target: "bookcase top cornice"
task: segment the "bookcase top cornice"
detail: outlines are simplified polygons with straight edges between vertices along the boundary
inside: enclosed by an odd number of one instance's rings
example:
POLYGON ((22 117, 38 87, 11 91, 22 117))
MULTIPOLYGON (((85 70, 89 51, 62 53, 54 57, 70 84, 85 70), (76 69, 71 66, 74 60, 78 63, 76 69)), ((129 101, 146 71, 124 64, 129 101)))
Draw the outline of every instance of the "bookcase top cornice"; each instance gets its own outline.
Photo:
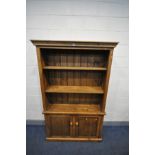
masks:
POLYGON ((35 46, 40 47, 70 47, 85 48, 115 48, 118 43, 119 42, 102 42, 86 41, 66 41, 50 40, 31 40, 31 41, 35 46))

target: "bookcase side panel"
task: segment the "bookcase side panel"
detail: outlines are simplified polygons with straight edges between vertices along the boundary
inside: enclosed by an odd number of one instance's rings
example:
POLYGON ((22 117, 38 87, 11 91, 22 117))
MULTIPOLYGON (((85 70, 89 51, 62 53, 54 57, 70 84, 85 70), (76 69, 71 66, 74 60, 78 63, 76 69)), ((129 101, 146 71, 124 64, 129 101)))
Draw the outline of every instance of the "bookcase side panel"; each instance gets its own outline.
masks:
POLYGON ((45 89, 46 82, 44 76, 45 76, 43 72, 43 68, 44 62, 42 60, 41 52, 40 48, 36 47, 37 56, 38 62, 39 75, 40 81, 41 92, 42 96, 43 110, 45 111, 47 108, 46 102, 45 89))
POLYGON ((106 101, 107 97, 108 89, 109 81, 111 69, 112 60, 113 56, 113 49, 110 49, 109 51, 108 62, 106 63, 108 63, 107 67, 107 71, 105 79, 103 82, 104 95, 103 96, 101 107, 101 111, 105 112, 106 101))

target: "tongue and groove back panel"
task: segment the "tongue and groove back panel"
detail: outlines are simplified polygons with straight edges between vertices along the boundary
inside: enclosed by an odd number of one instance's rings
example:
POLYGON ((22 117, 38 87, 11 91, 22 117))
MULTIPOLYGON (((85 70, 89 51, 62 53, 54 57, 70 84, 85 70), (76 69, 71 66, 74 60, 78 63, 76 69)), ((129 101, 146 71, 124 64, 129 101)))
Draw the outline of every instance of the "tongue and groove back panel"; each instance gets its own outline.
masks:
POLYGON ((86 71, 77 71, 61 70, 63 71, 55 70, 48 70, 44 71, 46 75, 46 79, 48 84, 51 85, 56 85, 73 86, 102 86, 103 84, 104 77, 105 73, 103 72, 86 71))
MULTIPOLYGON (((108 51, 103 52, 99 51, 89 51, 69 50, 41 49, 42 54, 44 63, 46 67, 49 66, 57 67, 55 66, 74 67, 107 67, 108 51)), ((105 72, 99 71, 100 72, 94 71, 96 72, 89 70, 67 70, 63 69, 65 70, 44 70, 46 76, 47 85, 51 86, 52 85, 57 86, 55 85, 62 86, 102 86, 105 79, 105 72)), ((91 94, 65 94, 59 93, 61 94, 47 94, 47 98, 49 103, 52 104, 60 103, 67 104, 79 104, 77 103, 86 104, 101 104, 101 99, 102 99, 101 95, 91 94)))
POLYGON ((74 50, 68 50, 46 49, 41 49, 43 58, 44 58, 45 65, 50 66, 61 66, 74 67, 72 66, 79 67, 106 67, 107 65, 107 61, 109 52, 105 50, 104 52, 98 51, 90 51, 82 50, 84 51, 74 50))
POLYGON ((56 103, 61 104, 80 104, 78 103, 83 104, 100 104, 102 99, 102 96, 98 94, 76 94, 66 93, 68 94, 64 93, 55 93, 51 94, 47 94, 48 103, 51 104, 58 104, 56 103))
MULTIPOLYGON (((108 51, 103 52, 97 51, 93 52, 93 51, 63 50, 42 49, 41 51, 45 65, 46 66, 53 66, 78 67, 107 67, 108 51)), ((89 70, 44 70, 47 83, 50 87, 51 85, 66 86, 102 86, 105 78, 105 72, 97 71, 96 72, 89 70)), ((101 95, 91 94, 65 94, 59 93, 61 94, 47 94, 48 102, 51 104, 59 103, 68 104, 79 104, 77 103, 86 104, 101 104, 101 95)))

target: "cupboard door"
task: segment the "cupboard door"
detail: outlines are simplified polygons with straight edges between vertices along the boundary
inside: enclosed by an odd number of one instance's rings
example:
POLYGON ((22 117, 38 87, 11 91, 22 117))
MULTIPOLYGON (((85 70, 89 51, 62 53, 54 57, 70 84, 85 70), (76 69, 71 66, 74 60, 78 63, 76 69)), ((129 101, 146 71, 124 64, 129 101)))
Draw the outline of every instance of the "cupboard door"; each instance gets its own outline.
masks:
POLYGON ((99 117, 93 117, 93 116, 91 117, 87 116, 89 117, 83 116, 78 116, 75 123, 76 125, 76 135, 80 137, 96 137, 97 135, 97 131, 99 123, 99 117))
POLYGON ((72 125, 72 117, 69 115, 46 115, 46 127, 47 137, 66 137, 71 135, 72 125))

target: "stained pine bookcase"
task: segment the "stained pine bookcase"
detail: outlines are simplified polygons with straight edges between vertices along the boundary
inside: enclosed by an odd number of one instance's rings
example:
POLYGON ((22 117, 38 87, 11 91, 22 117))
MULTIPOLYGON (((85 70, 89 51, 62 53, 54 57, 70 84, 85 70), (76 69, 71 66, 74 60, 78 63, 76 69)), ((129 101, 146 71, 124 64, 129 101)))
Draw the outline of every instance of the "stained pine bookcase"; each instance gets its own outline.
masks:
POLYGON ((36 47, 40 79, 41 88, 43 105, 43 112, 45 119, 46 136, 46 140, 51 141, 101 141, 102 139, 101 133, 103 120, 104 118, 107 93, 113 54, 113 50, 118 43, 116 42, 104 42, 60 41, 31 40, 36 47))

